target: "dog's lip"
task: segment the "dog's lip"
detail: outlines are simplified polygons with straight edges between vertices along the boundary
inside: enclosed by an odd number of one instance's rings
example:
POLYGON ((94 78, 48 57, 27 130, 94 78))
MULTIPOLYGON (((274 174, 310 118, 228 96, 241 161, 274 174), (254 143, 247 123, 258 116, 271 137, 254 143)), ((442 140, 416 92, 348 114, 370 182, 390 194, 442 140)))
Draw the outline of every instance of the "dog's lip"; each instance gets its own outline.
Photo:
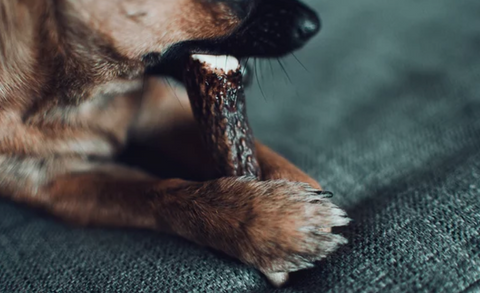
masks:
POLYGON ((146 67, 145 72, 146 75, 170 77, 175 79, 180 82, 183 82, 184 72, 191 56, 198 55, 221 56, 227 56, 235 58, 238 62, 244 77, 244 86, 250 86, 252 79, 252 75, 246 60, 248 60, 248 56, 239 56, 235 54, 230 54, 221 50, 217 49, 213 46, 206 48, 200 46, 196 46, 180 44, 177 44, 172 46, 162 54, 153 52, 143 56, 143 61, 146 67))
POLYGON ((152 52, 144 55, 142 59, 146 67, 146 74, 155 75, 161 75, 172 76, 176 78, 182 78, 183 74, 183 70, 191 55, 197 54, 210 55, 227 55, 235 57, 240 61, 243 61, 240 59, 250 57, 248 56, 244 56, 229 45, 228 36, 219 38, 204 40, 194 40, 184 41, 173 44, 162 53, 152 52))

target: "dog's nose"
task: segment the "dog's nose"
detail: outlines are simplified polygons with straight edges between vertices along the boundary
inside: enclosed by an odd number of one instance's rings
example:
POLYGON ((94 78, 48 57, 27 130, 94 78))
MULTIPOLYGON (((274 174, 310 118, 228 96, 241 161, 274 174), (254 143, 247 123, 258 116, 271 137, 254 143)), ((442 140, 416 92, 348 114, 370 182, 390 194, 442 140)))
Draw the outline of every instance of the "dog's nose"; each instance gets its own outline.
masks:
POLYGON ((321 22, 316 12, 298 0, 208 0, 211 1, 233 1, 231 3, 243 3, 255 4, 254 8, 250 10, 242 25, 225 43, 225 51, 240 57, 252 56, 273 57, 282 56, 290 53, 302 47, 315 35, 320 31, 321 26, 321 22))
POLYGON ((307 41, 318 33, 321 27, 321 23, 319 18, 316 13, 308 9, 309 10, 302 8, 297 17, 296 24, 296 33, 295 37, 301 42, 305 42, 307 41))

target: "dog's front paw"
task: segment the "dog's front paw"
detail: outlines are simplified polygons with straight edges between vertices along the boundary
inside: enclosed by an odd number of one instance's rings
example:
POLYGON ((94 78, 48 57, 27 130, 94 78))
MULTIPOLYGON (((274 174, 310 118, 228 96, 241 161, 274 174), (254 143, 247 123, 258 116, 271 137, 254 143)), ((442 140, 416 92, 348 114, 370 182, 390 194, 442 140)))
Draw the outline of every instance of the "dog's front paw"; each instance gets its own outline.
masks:
POLYGON ((191 197, 185 202, 188 206, 182 207, 183 212, 188 211, 180 220, 181 225, 176 226, 177 233, 202 244, 218 249, 239 259, 259 269, 276 285, 284 284, 287 273, 312 267, 315 262, 325 257, 339 246, 347 242, 343 236, 330 233, 332 227, 346 225, 349 221, 344 211, 340 209, 329 200, 330 194, 315 189, 307 184, 282 180, 262 181, 246 178, 225 178, 204 183, 190 191, 191 197))
POLYGON ((330 194, 313 189, 307 184, 280 180, 263 182, 253 181, 250 186, 256 191, 256 195, 251 198, 252 204, 252 218, 248 224, 246 230, 247 236, 240 249, 242 261, 253 265, 272 278, 284 276, 276 273, 292 272, 312 267, 314 262, 320 260, 335 250, 338 246, 347 242, 343 236, 329 233, 332 227, 346 225, 349 221, 344 211, 340 209, 328 199, 330 194))

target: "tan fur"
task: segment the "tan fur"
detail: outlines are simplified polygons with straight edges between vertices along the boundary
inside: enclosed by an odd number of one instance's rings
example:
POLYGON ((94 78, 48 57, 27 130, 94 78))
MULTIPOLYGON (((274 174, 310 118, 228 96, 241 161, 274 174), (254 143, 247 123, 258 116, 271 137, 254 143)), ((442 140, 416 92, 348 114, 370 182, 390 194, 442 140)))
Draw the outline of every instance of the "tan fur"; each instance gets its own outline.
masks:
POLYGON ((317 182, 266 147, 258 143, 258 156, 265 182, 241 178, 228 178, 198 182, 179 179, 161 179, 143 171, 120 165, 114 159, 129 141, 135 141, 155 151, 146 158, 150 164, 166 169, 174 167, 160 159, 167 157, 193 177, 209 179, 209 154, 203 152, 183 90, 173 97, 166 83, 154 78, 143 79, 145 67, 141 59, 145 53, 163 51, 179 41, 220 37, 233 31, 242 21, 224 3, 189 0, 0 0, 0 195, 44 209, 61 218, 76 224, 140 227, 175 233, 200 244, 216 248, 260 269, 265 273, 296 271, 310 266, 345 241, 342 237, 328 233, 333 226, 343 225, 348 222, 343 213, 322 195, 317 182))

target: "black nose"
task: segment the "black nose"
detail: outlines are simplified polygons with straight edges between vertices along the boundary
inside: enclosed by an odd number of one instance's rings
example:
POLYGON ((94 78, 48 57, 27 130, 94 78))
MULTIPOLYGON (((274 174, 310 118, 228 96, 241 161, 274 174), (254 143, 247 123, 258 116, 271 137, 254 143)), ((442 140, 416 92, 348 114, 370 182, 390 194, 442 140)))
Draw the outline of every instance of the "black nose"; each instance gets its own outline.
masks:
POLYGON ((302 47, 315 35, 320 31, 321 25, 320 19, 316 12, 298 0, 203 0, 206 1, 227 1, 237 14, 247 11, 246 16, 241 24, 234 33, 214 43, 216 50, 220 52, 227 52, 238 57, 275 57, 284 56, 302 47), (244 5, 244 4, 255 4, 253 8, 244 5))
POLYGON ((315 13, 309 9, 306 9, 302 7, 299 11, 296 21, 296 30, 295 37, 301 42, 305 42, 314 36, 319 32, 321 27, 321 23, 319 18, 316 13, 315 13))

